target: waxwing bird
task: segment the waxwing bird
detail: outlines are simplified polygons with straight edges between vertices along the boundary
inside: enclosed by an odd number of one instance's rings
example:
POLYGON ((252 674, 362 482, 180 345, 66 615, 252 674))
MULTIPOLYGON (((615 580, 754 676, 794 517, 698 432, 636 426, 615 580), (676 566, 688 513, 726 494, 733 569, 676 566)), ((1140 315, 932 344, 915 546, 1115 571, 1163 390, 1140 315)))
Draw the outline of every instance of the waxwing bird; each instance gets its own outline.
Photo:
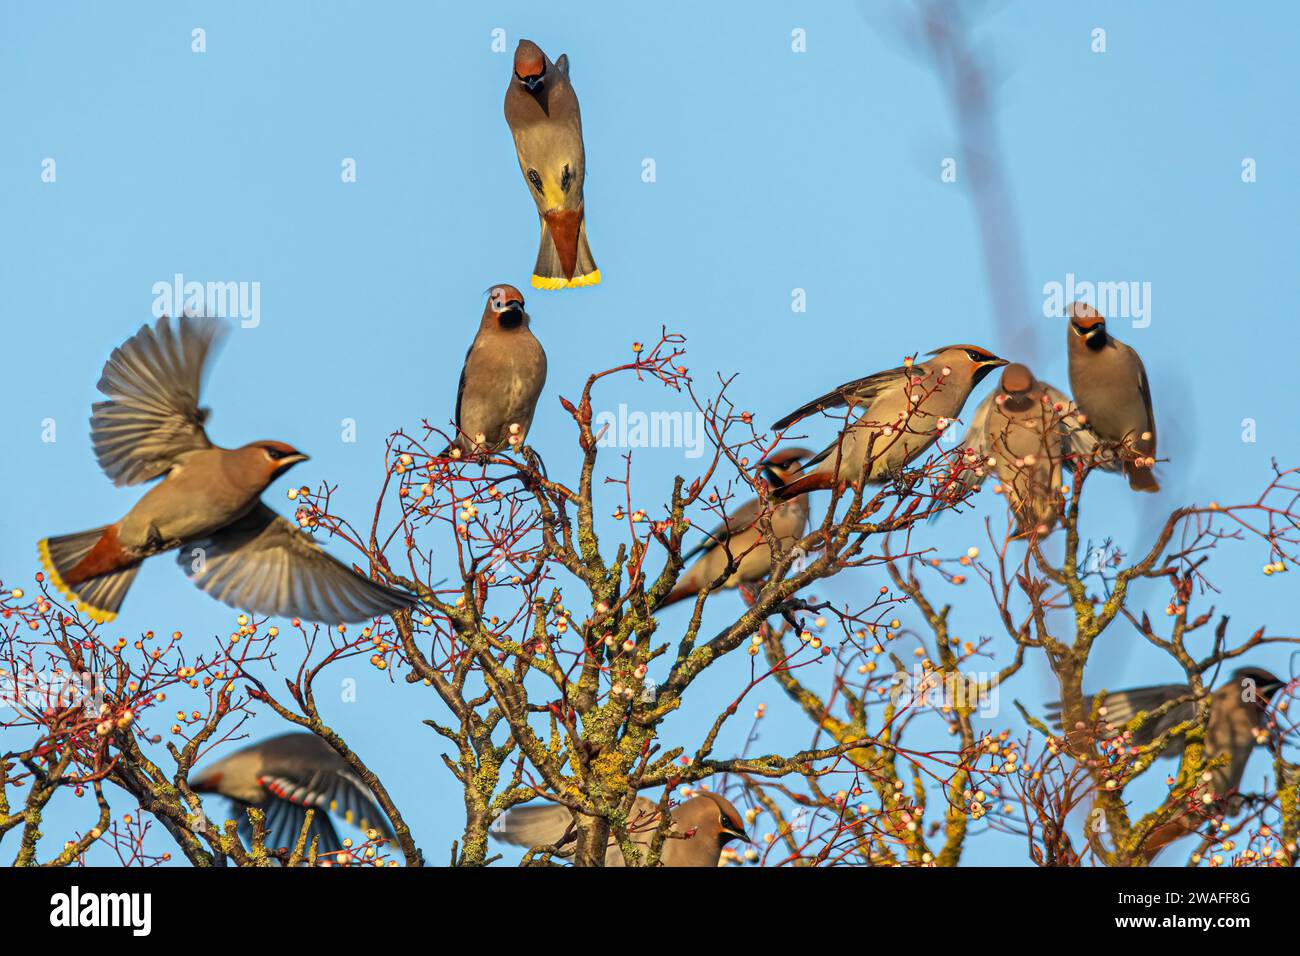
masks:
POLYGON ((328 814, 340 815, 346 822, 364 831, 374 828, 387 838, 393 835, 387 819, 375 803, 369 789, 352 771, 344 759, 324 740, 312 733, 291 732, 250 745, 212 764, 189 780, 189 786, 195 793, 213 793, 230 799, 237 809, 238 830, 246 842, 251 840, 252 826, 246 811, 253 807, 265 813, 267 848, 294 847, 305 822, 306 810, 316 810, 306 842, 318 837, 317 849, 319 853, 335 852, 343 847, 328 814))
POLYGON ((1149 383, 1142 361, 1133 349, 1108 334, 1104 318, 1094 309, 1082 301, 1071 304, 1067 335, 1071 391, 1087 425, 1103 440, 1122 446, 1132 454, 1123 456, 1122 467, 1132 490, 1155 493, 1160 489, 1153 472, 1156 450, 1156 429, 1149 383))
POLYGON ((519 164, 541 219, 541 238, 532 284, 539 289, 557 289, 599 284, 601 277, 587 243, 584 202, 585 158, 579 104, 570 80, 567 54, 552 62, 532 40, 519 41, 504 105, 505 117, 513 137, 519 164))
MULTIPOLYGON (((669 836, 662 843, 660 865, 666 867, 717 867, 725 844, 734 839, 749 843, 742 817, 732 803, 720 795, 703 792, 670 810, 672 823, 669 836)), ((519 807, 511 810, 494 824, 492 831, 494 837, 506 843, 528 847, 555 846, 565 839, 572 826, 572 815, 566 807, 558 804, 519 807)), ((660 821, 658 805, 646 798, 637 796, 627 824, 628 835, 643 853, 648 851, 660 821)), ((609 867, 624 867, 626 862, 612 832, 604 863, 609 867)))
POLYGON ((804 465, 800 476, 775 491, 779 498, 787 498, 865 478, 869 482, 882 482, 921 456, 960 412, 974 387, 991 371, 1008 363, 979 346, 956 345, 934 350, 926 361, 884 371, 846 384, 806 404, 777 421, 771 428, 779 431, 816 412, 849 405, 860 409, 858 417, 847 425, 839 438, 804 465))
POLYGON ((1026 366, 1015 363, 1004 366, 997 389, 983 400, 973 415, 970 427, 959 443, 968 460, 980 462, 977 473, 988 467, 996 474, 1016 521, 1016 536, 1047 535, 1057 522, 1062 483, 1062 464, 1068 459, 1097 463, 1101 468, 1117 468, 1113 459, 1102 459, 1096 435, 1079 423, 1074 403, 1061 391, 1036 379, 1026 366))
MULTIPOLYGON (((659 605, 660 609, 696 595, 719 580, 730 564, 735 566, 732 572, 719 586, 731 588, 761 580, 769 574, 773 561, 772 551, 757 522, 765 502, 759 497, 745 503, 710 533, 707 539, 682 556, 684 562, 699 557, 683 574, 675 587, 659 605)), ((800 497, 777 503, 770 511, 770 525, 781 555, 801 539, 807 526, 809 511, 806 497, 800 497)), ((811 452, 801 448, 787 448, 769 457, 763 465, 769 488, 781 487, 797 470, 799 461, 810 456, 811 452)))
POLYGON ((82 532, 39 541, 40 558, 53 583, 81 612, 100 623, 114 619, 143 560, 154 555, 179 548, 178 561, 196 585, 223 603, 260 614, 297 617, 331 624, 366 620, 415 603, 411 596, 367 579, 328 555, 306 535, 259 500, 269 484, 307 456, 284 442, 263 440, 232 449, 214 446, 203 428, 209 412, 198 405, 205 359, 225 330, 218 320, 185 316, 176 323, 164 316, 152 327, 146 326, 111 354, 97 388, 110 399, 92 406, 91 439, 100 466, 116 485, 133 485, 163 477, 120 521, 82 532))
POLYGON ((532 333, 522 294, 512 285, 499 285, 490 289, 478 332, 467 354, 460 380, 456 408, 457 437, 443 454, 484 454, 523 446, 546 378, 547 362, 544 350, 532 333))
MULTIPOLYGON (((1246 667, 1234 672, 1231 679, 1212 693, 1205 737, 1205 753, 1207 764, 1215 755, 1228 754, 1228 761, 1211 769, 1207 789, 1218 812, 1235 813, 1234 797, 1254 747, 1266 741, 1266 711, 1272 697, 1287 683, 1264 669, 1246 667)), ((1141 713, 1151 713, 1167 703, 1187 697, 1160 716, 1147 721, 1132 732, 1131 745, 1146 746, 1181 724, 1195 719, 1196 705, 1187 684, 1167 684, 1121 690, 1106 695, 1099 704, 1105 708, 1102 739, 1110 739, 1124 732, 1126 724, 1141 713)), ((1150 857, 1174 840, 1197 830, 1203 821, 1201 814, 1188 813, 1152 831, 1144 845, 1150 857)), ((1171 738, 1161 757, 1176 757, 1182 754, 1186 738, 1181 734, 1171 738)), ((1049 718, 1060 727, 1060 706, 1058 702, 1048 706, 1049 718)))

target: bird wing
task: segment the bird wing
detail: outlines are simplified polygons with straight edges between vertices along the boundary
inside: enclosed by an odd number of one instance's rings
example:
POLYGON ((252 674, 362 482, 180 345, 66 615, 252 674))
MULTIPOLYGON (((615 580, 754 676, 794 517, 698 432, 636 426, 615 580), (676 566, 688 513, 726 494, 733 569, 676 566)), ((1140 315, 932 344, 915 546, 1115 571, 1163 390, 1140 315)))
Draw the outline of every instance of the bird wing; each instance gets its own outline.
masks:
MULTIPOLYGON (((910 371, 904 367, 898 367, 846 383, 818 398, 803 405, 774 423, 772 429, 779 431, 816 412, 847 405, 851 401, 859 405, 867 405, 885 389, 896 383, 910 371)), ((803 467, 807 470, 810 462, 803 467)))
POLYGON ((465 389, 470 358, 473 352, 473 343, 467 352, 465 360, 463 365, 459 380, 455 411, 455 422, 457 429, 461 428, 462 420, 461 409, 465 389))
MULTIPOLYGON (((1148 686, 1113 692, 1101 701, 1106 710, 1103 720, 1117 728, 1107 738, 1117 735, 1140 712, 1152 712, 1166 702, 1190 694, 1189 686, 1181 684, 1148 686)), ((1133 745, 1145 746, 1178 724, 1194 718, 1196 704, 1189 700, 1175 706, 1161 717, 1153 721, 1149 720, 1133 732, 1133 745)), ((1182 750, 1183 742, 1181 737, 1171 741, 1163 756, 1174 756, 1182 750)), ((1049 704, 1048 715, 1054 724, 1060 727, 1060 703, 1049 704)))
POLYGON ((225 604, 267 615, 299 618, 331 624, 363 621, 415 603, 413 596, 367 579, 322 550, 311 538, 298 530, 260 501, 247 515, 212 535, 182 544, 177 559, 194 584, 225 604))
MULTIPOLYGON (((254 806, 263 811, 266 829, 265 845, 269 850, 283 847, 293 849, 305 823, 307 807, 286 800, 273 798, 254 806)), ((317 850, 319 854, 332 853, 342 849, 342 844, 327 814, 314 806, 316 811, 307 834, 305 850, 309 850, 313 839, 317 839, 317 850)), ((237 828, 246 845, 251 846, 253 833, 252 825, 247 814, 250 805, 234 801, 238 813, 237 828)))
POLYGON ((1154 442, 1156 427, 1149 381, 1144 366, 1134 350, 1130 349, 1138 368, 1139 387, 1146 411, 1148 426, 1152 436, 1151 447, 1155 447, 1154 442))
POLYGON ((516 807, 510 810, 492 825, 492 835, 503 842, 526 847, 554 845, 561 839, 572 824, 572 817, 569 810, 561 804, 546 803, 541 805, 516 807))
POLYGON ((960 449, 970 448, 974 450, 981 459, 986 459, 992 451, 992 444, 988 435, 989 418, 994 405, 997 392, 993 392, 982 401, 972 416, 969 426, 956 447, 960 449))
POLYGON ((206 357, 227 330, 223 322, 211 318, 184 316, 175 324, 165 315, 153 327, 145 326, 109 356, 97 387, 110 400, 92 405, 91 439, 99 465, 115 485, 132 485, 160 477, 194 451, 212 447, 203 426, 209 412, 198 405, 206 357))
POLYGON ((317 768, 305 772, 303 767, 283 767, 279 773, 273 765, 261 778, 262 785, 280 799, 307 808, 317 809, 321 814, 332 813, 340 815, 348 823, 362 830, 377 829, 387 836, 393 836, 386 817, 375 803, 369 790, 361 780, 348 770, 332 768, 317 768))
POLYGON ((707 538, 682 555, 683 562, 688 561, 700 554, 724 543, 737 534, 753 526, 761 507, 761 501, 756 498, 745 503, 730 514, 709 533, 707 538))

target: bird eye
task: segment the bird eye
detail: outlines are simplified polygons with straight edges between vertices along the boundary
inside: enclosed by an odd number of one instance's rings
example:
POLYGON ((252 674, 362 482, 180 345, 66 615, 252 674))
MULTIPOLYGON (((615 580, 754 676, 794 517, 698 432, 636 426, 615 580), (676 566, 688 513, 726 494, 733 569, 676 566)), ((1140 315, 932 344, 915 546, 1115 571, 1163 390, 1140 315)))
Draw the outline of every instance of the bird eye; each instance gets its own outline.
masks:
POLYGON ((278 449, 268 447, 264 449, 267 455, 271 460, 276 461, 283 459, 285 457, 286 453, 278 449))
POLYGON ((567 163, 563 169, 561 181, 561 188, 563 192, 567 193, 571 184, 572 176, 569 165, 567 163))
POLYGON ((543 193, 544 189, 541 178, 536 170, 530 168, 527 172, 527 177, 529 181, 539 193, 543 193))

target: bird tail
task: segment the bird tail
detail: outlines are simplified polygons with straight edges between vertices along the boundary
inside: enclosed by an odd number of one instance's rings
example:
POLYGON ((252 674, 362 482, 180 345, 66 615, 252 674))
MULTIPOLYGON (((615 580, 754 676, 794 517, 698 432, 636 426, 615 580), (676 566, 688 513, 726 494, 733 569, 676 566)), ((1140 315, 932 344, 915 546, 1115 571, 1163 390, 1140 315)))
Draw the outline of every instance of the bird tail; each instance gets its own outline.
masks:
POLYGON ((1123 471, 1129 482, 1131 490, 1152 493, 1159 491, 1159 485, 1154 475, 1152 468, 1136 465, 1131 460, 1125 459, 1123 463, 1123 471))
POLYGON ((600 284, 600 274, 588 245, 583 209, 551 211, 542 216, 539 250, 531 283, 535 288, 551 290, 600 284))
POLYGON ((78 611, 97 623, 105 623, 114 619, 140 567, 140 560, 125 559, 117 537, 117 525, 108 525, 77 533, 43 539, 37 544, 42 564, 57 590, 75 606, 78 611))
POLYGON ((564 835, 572 823, 572 815, 563 805, 549 803, 541 806, 515 807, 493 824, 491 831, 492 836, 503 842, 520 846, 531 847, 556 844, 564 835))
POLYGON ((772 489, 772 495, 781 500, 788 500, 813 491, 831 489, 835 483, 834 478, 830 473, 823 471, 818 471, 803 475, 772 489))
POLYGON ((665 598, 661 600, 654 610, 658 611, 684 600, 696 597, 700 591, 699 587, 689 582, 679 582, 665 598))

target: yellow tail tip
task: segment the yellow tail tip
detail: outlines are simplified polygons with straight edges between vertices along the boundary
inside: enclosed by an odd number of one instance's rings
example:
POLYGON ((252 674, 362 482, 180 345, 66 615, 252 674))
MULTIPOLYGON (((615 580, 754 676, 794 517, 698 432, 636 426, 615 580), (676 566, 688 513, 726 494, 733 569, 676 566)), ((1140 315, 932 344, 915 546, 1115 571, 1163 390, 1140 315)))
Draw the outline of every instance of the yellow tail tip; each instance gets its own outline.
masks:
POLYGON ((531 283, 534 288, 551 291, 567 288, 574 288, 599 285, 601 280, 599 268, 589 273, 577 275, 570 279, 566 279, 561 276, 541 276, 534 274, 531 278, 531 283))
POLYGON ((38 542, 38 551, 42 566, 56 590, 81 614, 95 623, 107 623, 116 618, 117 613, 92 606, 84 601, 65 583, 54 564, 49 549, 48 539, 43 539, 38 542))

